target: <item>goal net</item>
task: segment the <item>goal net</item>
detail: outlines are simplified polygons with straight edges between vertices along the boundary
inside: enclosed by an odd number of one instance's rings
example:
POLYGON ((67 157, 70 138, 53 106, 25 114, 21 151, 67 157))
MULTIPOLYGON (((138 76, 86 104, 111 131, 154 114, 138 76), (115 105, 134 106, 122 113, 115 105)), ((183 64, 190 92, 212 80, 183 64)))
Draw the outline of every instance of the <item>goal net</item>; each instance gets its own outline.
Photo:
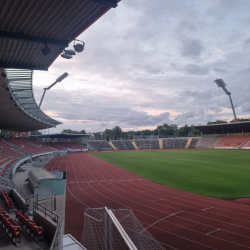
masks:
POLYGON ((142 224, 136 217, 133 213, 131 209, 123 209, 113 210, 105 208, 92 208, 90 209, 86 209, 84 213, 84 224, 82 236, 81 243, 86 249, 101 250, 140 250, 164 250, 163 246, 146 230, 142 224))

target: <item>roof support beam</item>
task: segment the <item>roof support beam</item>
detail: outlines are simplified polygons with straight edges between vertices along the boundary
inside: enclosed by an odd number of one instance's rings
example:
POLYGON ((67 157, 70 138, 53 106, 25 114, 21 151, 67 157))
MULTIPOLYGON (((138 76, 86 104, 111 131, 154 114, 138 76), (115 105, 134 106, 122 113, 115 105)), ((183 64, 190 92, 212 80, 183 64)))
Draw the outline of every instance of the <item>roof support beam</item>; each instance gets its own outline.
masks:
POLYGON ((69 41, 54 39, 47 38, 30 35, 23 34, 4 31, 0 31, 0 38, 4 38, 8 39, 25 41, 28 42, 44 44, 57 46, 68 47, 68 45, 69 41))
POLYGON ((115 0, 90 0, 104 5, 105 5, 105 6, 114 8, 118 6, 117 3, 117 1, 115 0))
POLYGON ((48 67, 39 66, 33 65, 18 64, 12 63, 8 63, 0 62, 0 68, 7 68, 22 69, 38 70, 41 70, 48 71, 48 67))

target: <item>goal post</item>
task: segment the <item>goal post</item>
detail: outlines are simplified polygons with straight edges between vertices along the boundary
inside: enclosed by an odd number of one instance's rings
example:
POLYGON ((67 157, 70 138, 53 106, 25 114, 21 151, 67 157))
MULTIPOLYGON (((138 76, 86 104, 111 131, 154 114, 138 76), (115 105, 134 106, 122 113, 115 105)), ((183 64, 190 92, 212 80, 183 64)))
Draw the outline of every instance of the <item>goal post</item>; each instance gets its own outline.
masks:
POLYGON ((84 211, 84 223, 82 236, 81 243, 86 249, 108 250, 112 249, 127 250, 137 250, 141 249, 146 250, 164 250, 163 246, 148 232, 140 221, 136 217, 131 209, 121 209, 113 210, 105 207, 103 208, 89 208, 84 211))

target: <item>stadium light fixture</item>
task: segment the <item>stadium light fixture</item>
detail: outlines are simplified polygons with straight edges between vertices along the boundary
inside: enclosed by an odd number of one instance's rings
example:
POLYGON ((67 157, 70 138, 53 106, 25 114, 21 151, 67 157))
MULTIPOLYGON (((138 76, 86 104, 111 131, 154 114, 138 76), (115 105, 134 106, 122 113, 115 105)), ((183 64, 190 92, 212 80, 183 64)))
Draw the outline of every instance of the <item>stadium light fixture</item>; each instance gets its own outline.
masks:
POLYGON ((235 111, 232 100, 231 96, 231 92, 230 92, 227 90, 225 82, 221 79, 217 79, 213 81, 217 84, 218 87, 223 89, 224 91, 229 97, 231 104, 231 105, 233 112, 235 120, 235 122, 238 122, 235 111))
POLYGON ((55 82, 50 85, 49 87, 45 88, 44 87, 44 92, 41 99, 39 104, 39 108, 40 108, 45 95, 46 91, 53 87, 56 83, 60 82, 65 79, 68 75, 68 74, 66 71, 65 73, 58 77, 55 82))

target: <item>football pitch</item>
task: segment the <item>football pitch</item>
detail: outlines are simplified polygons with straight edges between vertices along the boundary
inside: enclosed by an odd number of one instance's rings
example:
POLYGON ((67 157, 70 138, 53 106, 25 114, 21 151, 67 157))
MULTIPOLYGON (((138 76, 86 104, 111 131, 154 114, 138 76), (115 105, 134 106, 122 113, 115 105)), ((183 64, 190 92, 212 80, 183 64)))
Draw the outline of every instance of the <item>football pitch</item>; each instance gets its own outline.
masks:
POLYGON ((221 199, 229 198, 250 197, 250 151, 238 150, 164 150, 160 151, 139 151, 119 152, 93 153, 92 155, 142 177, 157 183, 170 187, 193 193, 221 199))

